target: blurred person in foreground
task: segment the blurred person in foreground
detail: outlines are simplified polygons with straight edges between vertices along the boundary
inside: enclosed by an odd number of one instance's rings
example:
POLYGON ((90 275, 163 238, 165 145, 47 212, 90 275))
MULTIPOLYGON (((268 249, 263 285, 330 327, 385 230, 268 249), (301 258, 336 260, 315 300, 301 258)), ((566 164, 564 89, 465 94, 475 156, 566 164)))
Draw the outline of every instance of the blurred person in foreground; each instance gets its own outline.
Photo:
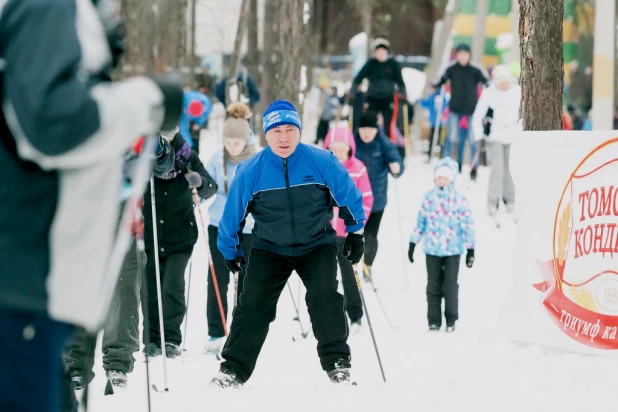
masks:
POLYGON ((118 5, 110 0, 42 0, 36 1, 8 0, 2 2, 0 21, 0 88, 3 103, 0 119, 0 160, 4 167, 0 180, 0 328, 4 332, 0 336, 0 411, 58 411, 60 404, 61 352, 74 324, 94 332, 101 327, 106 311, 102 288, 114 238, 120 193, 122 156, 138 136, 177 124, 182 104, 182 90, 179 83, 168 78, 138 77, 110 85, 109 75, 123 51, 123 28, 117 17, 118 5))

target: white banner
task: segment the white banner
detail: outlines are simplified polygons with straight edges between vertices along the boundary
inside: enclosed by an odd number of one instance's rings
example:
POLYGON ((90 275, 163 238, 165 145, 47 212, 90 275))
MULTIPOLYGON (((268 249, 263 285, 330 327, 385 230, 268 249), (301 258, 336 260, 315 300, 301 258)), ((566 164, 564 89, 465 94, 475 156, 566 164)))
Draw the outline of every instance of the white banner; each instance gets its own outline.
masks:
POLYGON ((553 132, 525 132, 514 139, 511 150, 510 166, 516 189, 516 201, 518 212, 518 231, 514 254, 514 276, 512 290, 502 310, 496 330, 499 335, 513 340, 540 344, 584 353, 618 357, 618 132, 553 132))

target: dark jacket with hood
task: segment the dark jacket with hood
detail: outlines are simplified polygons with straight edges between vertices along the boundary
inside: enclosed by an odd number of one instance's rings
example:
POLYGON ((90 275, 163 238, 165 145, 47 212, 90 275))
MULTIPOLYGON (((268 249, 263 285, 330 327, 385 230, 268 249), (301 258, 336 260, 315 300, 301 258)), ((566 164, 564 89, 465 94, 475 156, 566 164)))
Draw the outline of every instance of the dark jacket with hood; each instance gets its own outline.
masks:
POLYGON ((406 88, 402 76, 401 68, 397 62, 393 59, 389 59, 384 62, 380 62, 375 57, 366 62, 352 83, 351 90, 354 91, 366 77, 369 81, 369 86, 367 92, 367 97, 375 99, 392 99, 396 90, 395 85, 398 87, 398 91, 404 94, 406 93, 406 88))
POLYGON ((399 175, 393 177, 399 178, 404 171, 404 164, 400 155, 395 145, 384 135, 379 130, 373 142, 365 143, 361 140, 358 131, 354 135, 356 146, 356 150, 355 157, 362 161, 367 168, 374 197, 372 212, 378 212, 384 210, 387 203, 388 181, 388 175, 390 172, 389 164, 395 162, 399 163, 401 169, 399 175))
POLYGON ((433 83, 434 88, 440 88, 449 80, 451 87, 451 94, 449 106, 451 112, 461 115, 471 115, 474 113, 479 96, 478 85, 487 85, 488 81, 488 76, 484 69, 471 62, 465 66, 461 65, 456 61, 448 66, 437 82, 433 83))
MULTIPOLYGON (((197 153, 189 149, 187 144, 178 132, 170 144, 174 150, 171 154, 176 157, 176 169, 172 176, 164 176, 164 178, 154 178, 157 229, 159 254, 162 258, 171 253, 190 250, 198 240, 198 230, 195 216, 192 190, 189 186, 185 176, 188 172, 193 171, 199 173, 202 179, 202 186, 197 190, 199 195, 202 199, 208 199, 216 193, 217 185, 204 167, 197 153)), ((154 252, 151 195, 150 184, 144 196, 144 235, 146 250, 149 254, 154 252)))

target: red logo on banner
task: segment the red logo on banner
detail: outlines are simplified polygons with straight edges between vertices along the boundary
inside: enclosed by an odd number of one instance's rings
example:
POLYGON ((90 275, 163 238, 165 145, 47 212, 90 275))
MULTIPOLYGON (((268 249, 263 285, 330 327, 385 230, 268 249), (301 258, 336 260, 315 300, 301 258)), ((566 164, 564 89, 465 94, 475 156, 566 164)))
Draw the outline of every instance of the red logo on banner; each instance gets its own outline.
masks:
POLYGON ((618 141, 617 137, 600 145, 584 158, 571 175, 563 191, 554 220, 553 247, 554 259, 548 262, 537 262, 544 281, 534 286, 543 293, 543 304, 552 320, 570 338, 584 345, 599 349, 618 350, 618 141))

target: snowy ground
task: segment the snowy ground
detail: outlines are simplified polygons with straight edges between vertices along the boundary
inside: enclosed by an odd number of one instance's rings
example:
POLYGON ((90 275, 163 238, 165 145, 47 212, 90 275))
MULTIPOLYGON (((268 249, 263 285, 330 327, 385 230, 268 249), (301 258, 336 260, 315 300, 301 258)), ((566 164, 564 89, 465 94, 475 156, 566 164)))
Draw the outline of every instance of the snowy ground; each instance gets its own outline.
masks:
MULTIPOLYGON (((617 360, 546 351, 536 346, 521 346, 495 338, 490 334, 511 284, 513 251, 516 229, 505 215, 503 228, 499 232, 484 212, 488 170, 481 170, 478 183, 469 183, 467 177, 460 178, 459 185, 470 200, 477 225, 477 249, 475 267, 469 270, 462 264, 460 275, 460 320, 455 334, 427 332, 425 291, 426 275, 422 248, 417 252, 415 264, 403 266, 408 239, 423 193, 432 186, 432 166, 423 163, 419 157, 408 160, 408 170, 396 186, 391 183, 389 200, 380 234, 380 251, 374 266, 374 274, 381 298, 396 329, 389 328, 373 292, 366 287, 365 292, 388 382, 383 384, 368 328, 349 340, 352 350, 353 377, 359 387, 342 387, 331 384, 319 366, 313 334, 302 342, 289 292, 285 289, 279 303, 277 320, 273 324, 252 378, 241 390, 220 390, 208 388, 207 383, 217 372, 219 363, 214 357, 202 354, 202 347, 207 335, 205 313, 207 254, 203 238, 199 239, 194 252, 186 352, 183 357, 167 361, 170 393, 162 394, 152 392, 153 411, 323 411, 373 410, 378 411, 563 411, 615 410, 618 403, 616 384, 617 360), (401 217, 396 207, 398 193, 401 217)), ((105 382, 99 353, 91 395, 90 411, 147 411, 146 377, 142 354, 138 352, 135 370, 129 376, 129 387, 111 396, 103 397, 105 382)), ((150 380, 160 388, 164 387, 161 357, 150 364, 150 380)), ((295 297, 298 292, 299 280, 294 274, 290 281, 295 297)), ((309 324, 308 316, 303 302, 301 317, 306 328, 309 324)), ((212 144, 203 144, 205 154, 212 144)))

